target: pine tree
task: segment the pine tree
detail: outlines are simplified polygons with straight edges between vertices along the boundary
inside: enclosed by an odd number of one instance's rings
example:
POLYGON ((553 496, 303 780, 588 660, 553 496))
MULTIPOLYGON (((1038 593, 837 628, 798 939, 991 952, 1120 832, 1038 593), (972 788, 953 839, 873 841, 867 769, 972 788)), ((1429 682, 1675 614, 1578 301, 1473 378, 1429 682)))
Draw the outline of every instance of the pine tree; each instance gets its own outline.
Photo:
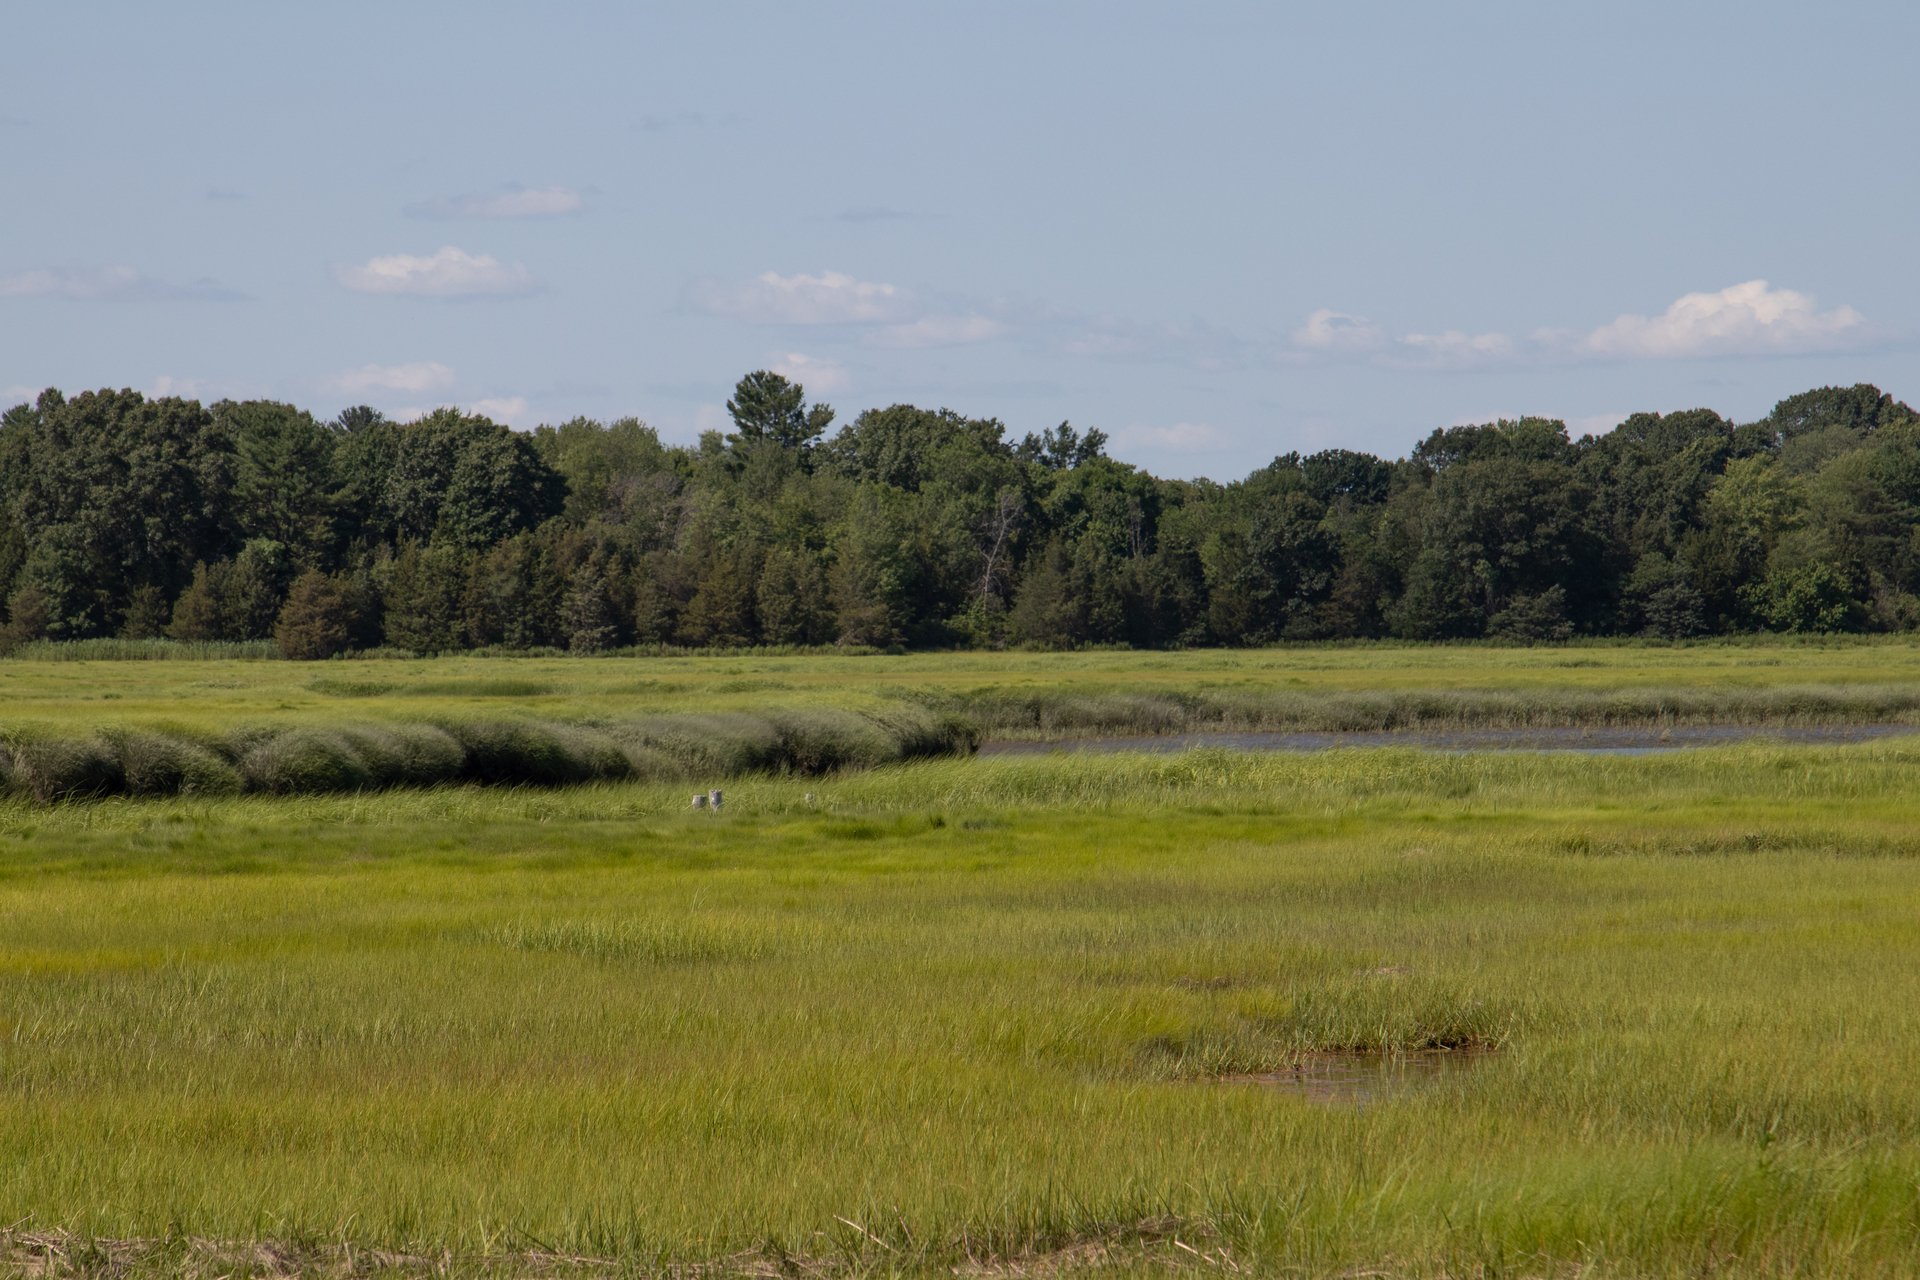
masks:
POLYGON ((695 592, 681 615, 679 633, 682 642, 691 645, 736 646, 751 643, 753 638, 752 598, 754 575, 750 554, 739 550, 719 550, 710 560, 695 592))
POLYGON ((598 652, 614 646, 618 639, 617 616, 604 552, 596 549, 574 574, 561 610, 561 624, 566 633, 569 651, 579 653, 598 652))
POLYGON ((826 577, 819 555, 805 548, 775 548, 763 559, 755 590, 755 602, 764 641, 774 644, 820 644, 830 636, 832 620, 828 605, 826 577))
POLYGON ((677 627, 677 603, 667 581, 669 567, 666 555, 657 554, 649 557, 635 569, 631 581, 632 608, 631 612, 632 630, 636 642, 643 644, 665 644, 674 637, 677 627))
POLYGON ((169 610, 164 592, 155 584, 143 584, 132 591, 120 626, 120 636, 129 639, 149 639, 163 635, 169 618, 169 610))
POLYGON ((218 596, 219 582, 225 575, 225 565, 209 566, 202 561, 194 565, 189 585, 175 601, 166 634, 177 641, 214 641, 222 638, 221 613, 218 596))
POLYGON ((0 628, 0 649, 10 648, 16 645, 45 637, 48 623, 49 603, 43 589, 33 582, 15 589, 8 601, 8 614, 6 624, 0 628))
POLYGON ((274 638, 282 656, 296 660, 315 660, 328 658, 347 649, 353 629, 347 588, 343 582, 310 568, 294 581, 276 622, 274 638))
POLYGON ((384 590, 384 628, 387 643, 417 653, 449 652, 460 646, 459 610, 466 576, 461 557, 451 548, 437 544, 424 547, 409 542, 391 562, 384 590))

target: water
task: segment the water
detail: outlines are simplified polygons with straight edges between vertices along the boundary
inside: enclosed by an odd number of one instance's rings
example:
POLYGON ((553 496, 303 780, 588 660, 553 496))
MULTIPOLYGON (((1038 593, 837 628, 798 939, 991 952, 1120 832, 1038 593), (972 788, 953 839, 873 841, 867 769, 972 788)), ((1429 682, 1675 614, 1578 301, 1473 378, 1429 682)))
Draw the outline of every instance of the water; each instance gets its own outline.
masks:
POLYGON ((1486 1062, 1492 1055, 1488 1050, 1466 1050, 1395 1055, 1327 1052, 1305 1056, 1281 1071, 1222 1077, 1219 1083, 1267 1088, 1326 1106, 1364 1106, 1415 1090, 1431 1087, 1486 1062))
POLYGON ((1059 752, 1129 752, 1172 753, 1206 747, 1251 751, 1311 751, 1363 747, 1410 747, 1449 752, 1566 752, 1590 755, 1638 756, 1667 751, 1759 741, 1815 745, 1845 745, 1919 733, 1917 726, 1898 724, 1799 726, 1705 725, 1636 728, 1567 726, 1535 728, 1406 730, 1339 732, 1214 732, 1142 737, 1085 737, 1043 742, 987 741, 978 748, 981 756, 1049 754, 1059 752))

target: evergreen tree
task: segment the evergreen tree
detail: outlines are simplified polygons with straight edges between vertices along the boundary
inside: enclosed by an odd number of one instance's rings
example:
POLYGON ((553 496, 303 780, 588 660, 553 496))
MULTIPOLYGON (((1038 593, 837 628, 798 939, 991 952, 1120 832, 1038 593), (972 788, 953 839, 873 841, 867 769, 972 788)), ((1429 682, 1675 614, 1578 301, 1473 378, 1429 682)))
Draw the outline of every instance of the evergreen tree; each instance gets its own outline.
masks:
POLYGON ((0 650, 23 643, 44 638, 47 634, 49 607, 45 592, 36 584, 29 582, 16 589, 8 599, 7 618, 4 626, 0 626, 0 650))
POLYGON ((457 551, 444 545, 407 543, 391 562, 382 592, 384 608, 384 632, 387 643, 417 653, 428 654, 453 651, 461 646, 460 607, 466 576, 465 567, 457 551))
POLYGON ((175 601, 166 634, 174 639, 188 641, 211 641, 223 638, 220 599, 220 581, 225 575, 225 565, 213 566, 200 562, 193 566, 191 579, 187 587, 175 601))
POLYGON ((298 660, 315 660, 328 658, 348 648, 353 630, 349 593, 344 583, 316 569, 307 569, 293 581, 275 625, 274 640, 283 657, 298 660))
POLYGON ((171 613, 164 593, 158 586, 149 583, 136 587, 130 594, 127 608, 120 627, 120 636, 129 639, 150 639, 164 634, 171 613))
POLYGON ((761 564, 756 591, 756 610, 764 640, 772 644, 820 644, 831 637, 832 615, 829 607, 826 575, 820 557, 805 548, 776 547, 769 551, 761 564))
POLYGON ((561 626, 566 634, 569 651, 580 653, 594 653, 616 646, 619 638, 618 613, 613 596, 607 561, 603 551, 597 549, 574 574, 561 609, 561 626))

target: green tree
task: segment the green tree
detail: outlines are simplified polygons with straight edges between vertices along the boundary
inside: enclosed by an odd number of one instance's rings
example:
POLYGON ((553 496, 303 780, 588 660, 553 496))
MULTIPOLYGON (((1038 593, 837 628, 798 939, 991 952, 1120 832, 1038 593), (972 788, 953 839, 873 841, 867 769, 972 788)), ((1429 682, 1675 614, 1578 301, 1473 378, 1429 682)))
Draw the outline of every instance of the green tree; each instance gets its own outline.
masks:
POLYGON ((218 585, 218 601, 223 639, 254 640, 270 638, 280 612, 292 567, 285 546, 270 539, 258 538, 249 540, 229 565, 218 585))
POLYGON ((233 474, 226 515, 240 541, 265 538, 285 546, 295 565, 314 566, 331 556, 335 541, 336 483, 332 467, 337 435, 295 406, 269 401, 219 402, 211 408, 214 428, 227 436, 233 450, 233 474))
POLYGON ((755 591, 755 611, 766 643, 803 645, 824 643, 832 637, 832 618, 826 572, 820 556, 804 547, 776 546, 769 550, 761 564, 755 591))
POLYGON ((283 657, 296 660, 317 660, 331 657, 347 649, 354 630, 350 592, 344 582, 310 567, 294 579, 275 624, 274 639, 283 657))
POLYGON ((224 638, 219 596, 226 565, 210 566, 204 562, 197 562, 193 567, 189 584, 174 602, 167 633, 171 638, 186 641, 211 641, 224 638))
POLYGON ((460 607, 466 579, 466 566, 458 549, 444 544, 408 543, 391 559, 382 593, 384 608, 384 630, 387 643, 416 653, 429 654, 453 651, 461 647, 460 607))
POLYGON ((566 634, 569 651, 580 653, 595 653, 614 647, 620 639, 619 610, 613 593, 612 579, 604 549, 597 548, 573 574, 561 611, 561 626, 566 634))
POLYGON ((736 428, 729 441, 738 449, 764 441, 792 451, 805 452, 827 430, 835 415, 830 405, 806 406, 804 387, 772 371, 760 370, 744 375, 725 406, 736 428))

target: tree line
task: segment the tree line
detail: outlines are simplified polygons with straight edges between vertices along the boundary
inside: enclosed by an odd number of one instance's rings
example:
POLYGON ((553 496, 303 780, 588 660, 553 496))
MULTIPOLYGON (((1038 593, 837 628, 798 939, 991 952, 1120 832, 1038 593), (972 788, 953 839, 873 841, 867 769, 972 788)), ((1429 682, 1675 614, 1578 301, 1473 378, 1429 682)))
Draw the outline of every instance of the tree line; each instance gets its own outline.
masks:
POLYGON ((1000 421, 901 404, 866 411, 833 432, 834 412, 776 373, 745 376, 727 405, 735 429, 671 447, 639 420, 575 420, 525 433, 449 408, 403 424, 362 406, 325 421, 284 402, 149 398, 131 390, 44 394, 0 416, 0 641, 167 636, 185 640, 276 640, 290 657, 385 646, 425 653, 486 647, 594 652, 629 646, 1228 646, 1359 637, 1557 639, 1578 635, 1692 636, 1738 632, 1898 631, 1920 627, 1920 415, 1872 386, 1817 389, 1785 399, 1758 422, 1735 423, 1710 410, 1635 414, 1607 434, 1571 439, 1563 422, 1533 418, 1435 430, 1401 460, 1341 449, 1284 456, 1233 483, 1162 479, 1108 456, 1104 433, 1062 425, 1014 440, 1000 421))

